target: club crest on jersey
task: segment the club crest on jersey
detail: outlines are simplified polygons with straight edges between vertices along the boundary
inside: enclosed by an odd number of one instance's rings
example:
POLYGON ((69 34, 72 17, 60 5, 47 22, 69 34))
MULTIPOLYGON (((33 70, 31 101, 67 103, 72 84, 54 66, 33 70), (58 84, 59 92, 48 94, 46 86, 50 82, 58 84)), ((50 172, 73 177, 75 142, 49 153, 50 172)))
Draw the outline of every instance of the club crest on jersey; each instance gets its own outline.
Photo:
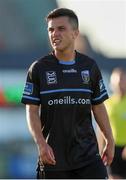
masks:
POLYGON ((56 72, 54 71, 48 71, 46 72, 46 76, 47 84, 51 85, 49 84, 56 84, 57 83, 57 79, 56 72))
POLYGON ((81 71, 81 76, 84 84, 88 84, 90 80, 90 77, 89 70, 85 70, 81 71))

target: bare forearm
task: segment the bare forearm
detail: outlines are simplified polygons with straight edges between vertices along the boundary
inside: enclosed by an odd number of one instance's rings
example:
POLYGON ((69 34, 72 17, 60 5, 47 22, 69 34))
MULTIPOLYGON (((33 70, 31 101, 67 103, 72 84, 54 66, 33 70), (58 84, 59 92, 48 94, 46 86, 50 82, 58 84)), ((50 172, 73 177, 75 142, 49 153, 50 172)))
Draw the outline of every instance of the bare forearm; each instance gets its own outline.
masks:
POLYGON ((39 113, 37 113, 36 109, 35 109, 28 105, 26 105, 26 109, 27 121, 29 130, 31 133, 35 142, 36 142, 36 144, 40 146, 41 145, 42 145, 45 140, 41 131, 41 122, 39 117, 39 113))
POLYGON ((92 106, 93 113, 96 121, 100 128, 100 129, 102 132, 106 141, 108 142, 106 143, 113 143, 113 137, 112 132, 109 121, 106 109, 104 105, 105 104, 102 104, 98 105, 92 106))
POLYGON ((110 165, 112 162, 114 155, 114 142, 112 132, 109 121, 106 109, 103 103, 99 105, 92 106, 92 108, 94 115, 95 118, 97 123, 99 126, 103 134, 106 141, 106 144, 101 155, 103 162, 106 165, 110 165))
POLYGON ((53 151, 53 150, 46 142, 41 131, 41 122, 39 116, 39 107, 35 105, 26 105, 26 111, 28 127, 38 147, 38 151, 40 160, 43 164, 44 163, 55 165, 56 161, 55 162, 55 157, 53 151))

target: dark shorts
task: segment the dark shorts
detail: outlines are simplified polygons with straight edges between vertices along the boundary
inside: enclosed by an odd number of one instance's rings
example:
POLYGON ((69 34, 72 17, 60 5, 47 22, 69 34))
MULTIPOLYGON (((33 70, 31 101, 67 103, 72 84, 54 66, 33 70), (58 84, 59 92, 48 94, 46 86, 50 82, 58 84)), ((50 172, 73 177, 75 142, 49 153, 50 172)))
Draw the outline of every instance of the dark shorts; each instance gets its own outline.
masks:
POLYGON ((110 174, 113 175, 118 175, 123 178, 126 179, 126 160, 123 160, 122 157, 122 152, 124 147, 120 147, 116 146, 115 149, 115 153, 113 161, 110 167, 110 174))
MULTIPOLYGON (((108 177, 107 171, 106 168, 103 163, 102 160, 98 160, 96 161, 95 161, 87 166, 83 167, 82 167, 78 169, 67 171, 45 171, 45 176, 44 178, 47 179, 107 179, 108 177)), ((43 179, 43 177, 40 175, 43 175, 43 173, 38 172, 37 175, 37 179, 43 179)))

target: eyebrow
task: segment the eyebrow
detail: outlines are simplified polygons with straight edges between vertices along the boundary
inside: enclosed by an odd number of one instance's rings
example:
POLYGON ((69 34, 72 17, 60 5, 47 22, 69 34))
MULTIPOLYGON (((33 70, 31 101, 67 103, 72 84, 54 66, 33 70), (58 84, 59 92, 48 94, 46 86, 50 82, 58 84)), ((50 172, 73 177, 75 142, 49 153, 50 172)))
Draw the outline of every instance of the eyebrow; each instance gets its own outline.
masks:
MULTIPOLYGON (((61 26, 55 27, 59 29, 60 28, 65 28, 65 26, 63 25, 59 25, 61 26)), ((48 27, 47 30, 52 29, 56 29, 53 27, 48 27)))

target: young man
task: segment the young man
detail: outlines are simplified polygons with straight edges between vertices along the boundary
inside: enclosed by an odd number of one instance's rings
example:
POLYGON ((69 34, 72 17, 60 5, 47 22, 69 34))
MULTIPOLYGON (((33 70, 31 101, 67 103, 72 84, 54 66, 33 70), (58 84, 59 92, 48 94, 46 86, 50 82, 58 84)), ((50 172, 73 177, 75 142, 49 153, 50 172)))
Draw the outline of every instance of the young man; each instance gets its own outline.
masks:
POLYGON ((74 178, 78 179, 81 178, 107 178, 107 174, 106 169, 103 163, 111 164, 114 153, 114 145, 113 138, 108 118, 105 107, 103 103, 108 97, 101 74, 94 60, 86 56, 75 51, 74 46, 75 41, 79 33, 78 26, 78 19, 76 15, 72 10, 64 8, 54 9, 47 17, 48 29, 49 38, 53 49, 52 53, 33 63, 29 69, 25 88, 22 99, 22 102, 26 104, 26 112, 28 125, 32 135, 38 147, 39 159, 38 167, 37 169, 38 173, 37 177, 40 179, 44 166, 45 178, 57 178, 61 179, 65 178, 69 179, 74 178), (101 159, 98 150, 97 140, 92 126, 91 113, 91 109, 93 112, 96 120, 102 131, 106 141, 106 146, 103 153, 103 161, 101 159))

